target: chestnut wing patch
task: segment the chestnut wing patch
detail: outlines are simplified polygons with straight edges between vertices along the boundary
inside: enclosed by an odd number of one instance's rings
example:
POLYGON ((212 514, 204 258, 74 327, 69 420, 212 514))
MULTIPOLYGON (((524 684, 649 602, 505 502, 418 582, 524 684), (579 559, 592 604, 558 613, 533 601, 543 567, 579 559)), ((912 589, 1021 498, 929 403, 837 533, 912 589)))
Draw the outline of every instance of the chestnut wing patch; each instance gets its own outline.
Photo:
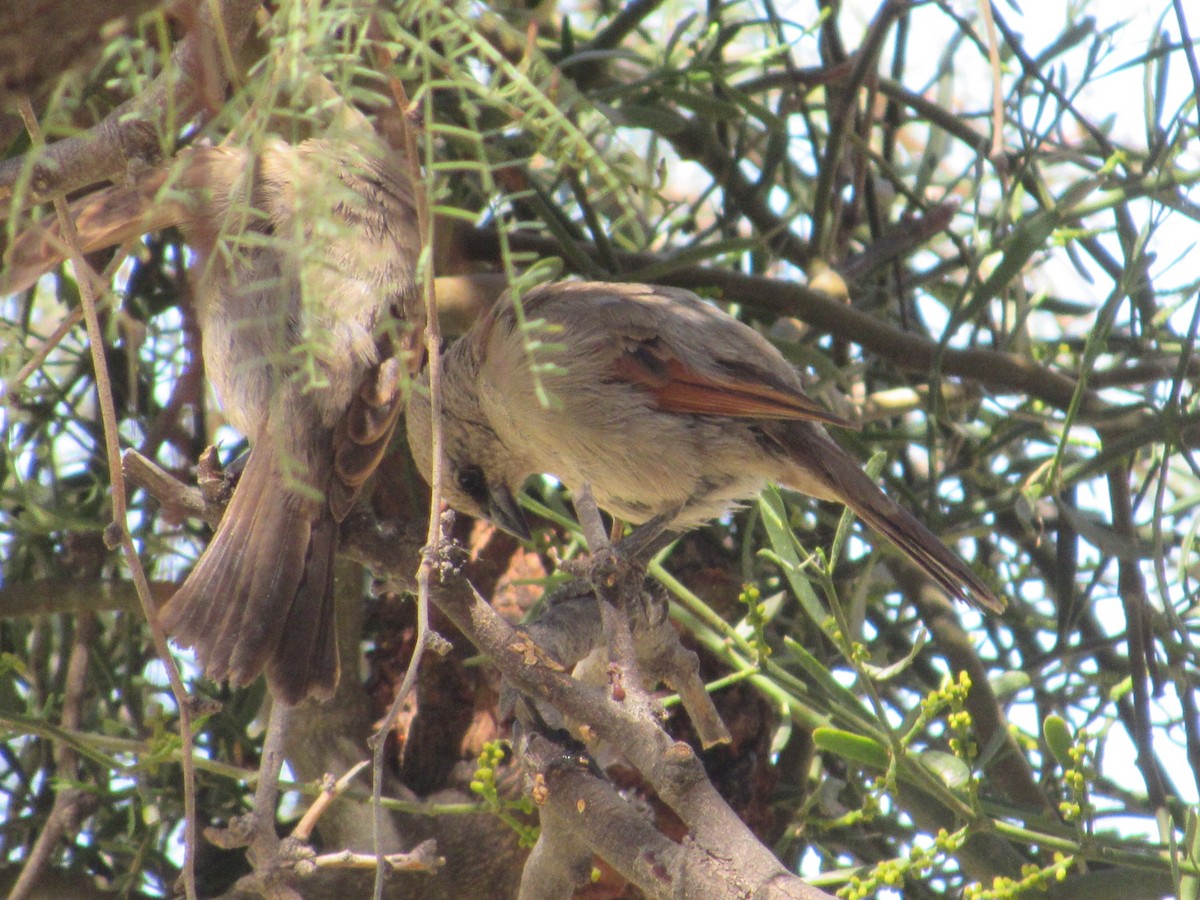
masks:
POLYGON ((759 379, 731 374, 728 378, 716 378, 690 368, 656 338, 634 343, 617 356, 612 364, 614 377, 638 386, 649 394, 658 408, 668 412, 748 418, 816 421, 857 430, 861 426, 830 412, 799 391, 788 391, 774 387, 759 379))

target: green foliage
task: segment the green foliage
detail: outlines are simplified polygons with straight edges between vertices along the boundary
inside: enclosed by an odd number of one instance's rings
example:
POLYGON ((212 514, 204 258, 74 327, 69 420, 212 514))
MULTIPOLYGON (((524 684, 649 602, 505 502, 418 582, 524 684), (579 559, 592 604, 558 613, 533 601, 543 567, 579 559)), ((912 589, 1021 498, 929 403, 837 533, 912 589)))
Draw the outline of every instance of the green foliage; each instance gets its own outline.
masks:
POLYGON ((475 771, 469 786, 471 791, 480 797, 488 810, 516 832, 521 847, 532 847, 538 839, 539 828, 530 824, 530 818, 534 811, 534 802, 528 795, 522 795, 514 799, 501 796, 496 777, 497 767, 505 761, 511 751, 501 742, 489 742, 480 753, 475 771))

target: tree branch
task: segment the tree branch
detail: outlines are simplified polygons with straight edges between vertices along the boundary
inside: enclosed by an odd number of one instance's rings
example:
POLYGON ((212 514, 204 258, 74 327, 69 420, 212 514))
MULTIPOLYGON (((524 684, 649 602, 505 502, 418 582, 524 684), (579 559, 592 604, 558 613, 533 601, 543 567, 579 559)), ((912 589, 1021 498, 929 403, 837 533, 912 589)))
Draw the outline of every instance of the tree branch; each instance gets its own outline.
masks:
POLYGON ((121 178, 133 162, 158 159, 173 142, 175 135, 192 117, 221 98, 231 74, 215 64, 217 59, 227 59, 239 49, 249 33, 260 0, 220 0, 216 4, 198 3, 198 20, 173 51, 171 61, 150 88, 124 103, 84 135, 60 140, 37 153, 0 161, 0 204, 13 198, 23 180, 28 179, 28 190, 19 196, 18 209, 98 182, 121 178))

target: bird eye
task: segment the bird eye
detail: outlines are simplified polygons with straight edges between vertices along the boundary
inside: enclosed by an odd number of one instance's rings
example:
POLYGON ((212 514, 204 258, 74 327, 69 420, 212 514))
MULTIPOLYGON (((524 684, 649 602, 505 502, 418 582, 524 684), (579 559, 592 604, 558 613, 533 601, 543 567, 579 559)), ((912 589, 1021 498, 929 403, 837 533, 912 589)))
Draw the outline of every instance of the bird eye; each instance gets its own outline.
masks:
POLYGON ((459 488, 470 498, 482 504, 486 501, 487 491, 487 483, 482 469, 477 466, 468 466, 458 470, 457 479, 459 488))

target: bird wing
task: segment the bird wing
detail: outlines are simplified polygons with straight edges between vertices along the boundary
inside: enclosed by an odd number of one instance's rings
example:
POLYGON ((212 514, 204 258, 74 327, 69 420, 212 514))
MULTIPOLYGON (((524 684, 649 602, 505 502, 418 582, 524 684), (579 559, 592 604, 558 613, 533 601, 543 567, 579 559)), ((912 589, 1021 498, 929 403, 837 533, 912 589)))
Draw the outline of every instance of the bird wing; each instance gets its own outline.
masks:
POLYGON ((810 420, 851 428, 860 426, 832 413, 801 392, 781 390, 755 378, 718 378, 689 366, 657 338, 635 342, 628 346, 613 360, 612 369, 617 378, 635 384, 651 396, 656 407, 668 412, 745 418, 810 420))
POLYGON ((825 409, 802 391, 795 373, 773 345, 755 331, 685 290, 637 284, 562 283, 533 290, 523 300, 526 316, 544 315, 584 336, 619 335, 612 349, 611 377, 637 386, 652 397, 656 407, 668 412, 756 419, 807 420, 856 429, 860 426, 825 409))

